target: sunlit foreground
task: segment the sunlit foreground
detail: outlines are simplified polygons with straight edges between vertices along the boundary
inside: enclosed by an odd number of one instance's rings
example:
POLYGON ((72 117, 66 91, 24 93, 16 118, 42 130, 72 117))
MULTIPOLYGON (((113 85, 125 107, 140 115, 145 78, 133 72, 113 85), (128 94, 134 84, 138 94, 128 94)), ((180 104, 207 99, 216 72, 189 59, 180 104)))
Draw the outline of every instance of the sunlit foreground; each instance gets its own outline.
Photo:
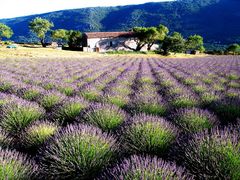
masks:
POLYGON ((111 180, 126 179, 217 179, 240 179, 240 129, 239 125, 240 109, 240 57, 234 56, 216 56, 189 58, 163 58, 159 56, 135 55, 125 56, 89 54, 48 49, 28 49, 23 48, 16 50, 5 50, 0 52, 7 57, 0 60, 0 175, 1 179, 107 179, 111 180))

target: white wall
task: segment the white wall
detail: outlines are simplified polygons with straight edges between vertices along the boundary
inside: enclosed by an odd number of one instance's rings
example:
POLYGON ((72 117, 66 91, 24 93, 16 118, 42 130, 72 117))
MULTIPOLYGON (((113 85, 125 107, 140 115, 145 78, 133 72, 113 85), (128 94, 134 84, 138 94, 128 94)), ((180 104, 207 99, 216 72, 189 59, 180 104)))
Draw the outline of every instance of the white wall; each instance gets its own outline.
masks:
MULTIPOLYGON (((89 39, 87 40, 88 46, 87 51, 91 52, 96 50, 95 49, 95 48, 99 48, 99 51, 102 52, 118 50, 122 50, 131 51, 131 50, 125 47, 124 48, 124 44, 132 48, 136 48, 136 42, 132 39, 120 37, 121 38, 95 38, 89 39), (112 44, 112 46, 109 45, 112 44)), ((158 47, 158 45, 153 45, 152 50, 156 50, 158 47)), ((147 46, 146 46, 142 48, 142 51, 147 51, 147 46)), ((86 48, 84 48, 85 50, 86 52, 86 48)))

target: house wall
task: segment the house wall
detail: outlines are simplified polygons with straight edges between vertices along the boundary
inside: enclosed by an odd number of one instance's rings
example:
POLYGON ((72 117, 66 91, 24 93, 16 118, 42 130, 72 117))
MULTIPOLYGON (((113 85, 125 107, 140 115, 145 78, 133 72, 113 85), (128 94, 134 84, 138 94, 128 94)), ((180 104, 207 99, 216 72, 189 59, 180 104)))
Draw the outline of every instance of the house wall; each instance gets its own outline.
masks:
MULTIPOLYGON (((92 52, 96 51, 103 52, 110 51, 123 50, 130 51, 130 49, 125 47, 124 48, 124 44, 132 48, 136 48, 136 43, 133 39, 121 37, 117 37, 119 38, 95 38, 87 39, 87 47, 84 48, 84 51, 92 52)), ((158 45, 154 45, 152 48, 152 50, 156 50, 158 47, 158 45)), ((146 46, 142 48, 142 51, 147 51, 147 46, 146 46)))

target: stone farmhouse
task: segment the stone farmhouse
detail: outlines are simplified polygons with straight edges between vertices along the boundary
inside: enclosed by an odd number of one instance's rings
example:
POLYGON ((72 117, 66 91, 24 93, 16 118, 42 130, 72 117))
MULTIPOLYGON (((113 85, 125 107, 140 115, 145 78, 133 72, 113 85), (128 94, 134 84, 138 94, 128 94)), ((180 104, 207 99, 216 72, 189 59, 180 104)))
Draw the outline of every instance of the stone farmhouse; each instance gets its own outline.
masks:
MULTIPOLYGON (((127 51, 131 51, 131 48, 136 48, 136 42, 134 41, 136 37, 134 33, 135 32, 128 31, 130 32, 94 32, 84 33, 83 36, 83 51, 88 52, 99 52, 116 51, 123 50, 127 51)), ((154 45, 152 49, 155 50, 159 46, 155 45, 154 45)), ((143 46, 142 51, 146 51, 148 47, 144 47, 143 46)))

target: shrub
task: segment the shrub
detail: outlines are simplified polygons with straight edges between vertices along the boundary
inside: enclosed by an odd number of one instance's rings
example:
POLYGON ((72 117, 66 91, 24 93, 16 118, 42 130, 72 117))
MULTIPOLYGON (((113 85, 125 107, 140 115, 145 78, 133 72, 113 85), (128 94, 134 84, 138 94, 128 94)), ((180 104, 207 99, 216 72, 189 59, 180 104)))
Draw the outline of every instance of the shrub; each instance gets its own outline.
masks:
POLYGON ((143 113, 151 115, 156 115, 163 116, 166 114, 167 110, 166 104, 163 102, 161 98, 160 99, 157 95, 151 94, 148 98, 148 94, 146 95, 142 94, 138 94, 134 100, 131 105, 131 109, 136 112, 139 113, 143 113))
POLYGON ((24 155, 16 151, 4 150, 0 148, 0 177, 2 180, 6 179, 17 180, 28 180, 32 179, 36 176, 37 170, 37 166, 30 160, 24 155))
POLYGON ((9 147, 12 143, 13 142, 13 138, 6 132, 1 128, 0 129, 0 147, 5 148, 5 147, 9 147))
POLYGON ((222 97, 220 95, 213 92, 206 92, 202 94, 201 95, 201 102, 202 106, 208 106, 217 101, 222 97))
POLYGON ((235 89, 240 88, 240 83, 236 82, 230 82, 226 85, 230 88, 237 88, 235 89))
POLYGON ((194 85, 195 83, 196 85, 196 80, 192 78, 187 78, 182 80, 183 84, 190 86, 194 85))
POLYGON ((210 77, 206 77, 201 80, 206 84, 211 85, 213 83, 213 79, 209 78, 210 77))
POLYGON ((184 141, 179 144, 180 147, 185 147, 183 159, 187 168, 199 179, 240 179, 240 137, 239 132, 231 129, 220 130, 218 129, 213 129, 209 134, 207 130, 206 132, 194 135, 193 139, 189 140, 188 142, 184 141))
POLYGON ((239 103, 240 105, 239 99, 229 98, 231 99, 224 99, 217 101, 213 104, 212 105, 213 110, 218 114, 222 121, 222 122, 227 124, 227 123, 235 121, 236 119, 240 117, 240 108, 239 103))
POLYGON ((88 91, 90 92, 85 91, 83 92, 81 92, 80 95, 81 96, 85 98, 86 100, 93 101, 97 101, 100 96, 100 93, 96 91, 88 91))
POLYGON ((180 108, 195 107, 197 105, 197 101, 195 97, 192 95, 181 95, 176 97, 172 100, 172 102, 171 103, 174 108, 180 108))
POLYGON ((90 106, 90 108, 85 112, 84 119, 85 121, 97 126, 101 128, 102 130, 107 131, 116 129, 118 127, 125 121, 126 117, 126 113, 122 110, 117 107, 117 106, 105 104, 94 104, 90 106))
POLYGON ((82 111, 84 109, 87 107, 88 103, 84 100, 78 97, 74 97, 76 98, 71 98, 64 101, 62 106, 58 108, 57 109, 55 113, 55 117, 61 122, 59 123, 66 123, 73 122, 73 121, 82 111))
POLYGON ((179 109, 173 116, 173 118, 177 125, 184 129, 187 132, 198 132, 205 129, 209 129, 213 127, 217 124, 217 119, 213 114, 209 113, 209 111, 196 108, 191 108, 193 109, 186 108, 188 109, 179 109))
POLYGON ((128 96, 117 94, 107 94, 109 95, 104 95, 102 98, 104 103, 105 102, 111 104, 113 104, 121 108, 122 108, 126 107, 129 101, 129 100, 128 96))
POLYGON ((66 87, 61 87, 59 88, 60 92, 66 95, 67 96, 72 96, 73 95, 75 90, 74 87, 68 86, 64 86, 66 87))
POLYGON ((51 90, 55 88, 55 85, 53 83, 49 82, 46 82, 42 85, 45 90, 51 90))
POLYGON ((64 95, 63 97, 60 93, 54 92, 46 92, 48 93, 44 94, 40 101, 40 103, 45 109, 49 111, 50 110, 55 106, 59 104, 63 101, 64 97, 64 95))
POLYGON ((160 104, 162 103, 152 103, 148 102, 150 103, 139 102, 134 105, 134 110, 138 112, 139 113, 145 113, 151 115, 155 115, 164 116, 166 113, 167 109, 164 103, 160 104))
POLYGON ((178 131, 173 125, 164 120, 164 119, 152 116, 142 114, 132 118, 128 123, 126 123, 122 130, 122 139, 123 147, 127 153, 150 153, 159 155, 163 155, 169 148, 171 144, 175 141, 176 137, 177 137, 178 131))
POLYGON ((0 107, 3 106, 3 105, 8 103, 9 99, 8 95, 3 93, 0 93, 0 107))
POLYGON ((14 134, 12 135, 17 135, 17 133, 21 131, 23 128, 27 127, 30 123, 39 119, 44 115, 44 110, 37 105, 36 103, 32 103, 25 101, 19 99, 18 101, 12 102, 8 104, 3 105, 2 110, 2 120, 0 123, 1 127, 8 132, 14 134))
POLYGON ((12 88, 12 84, 8 82, 6 82, 0 81, 0 92, 9 92, 12 88))
POLYGON ((131 88, 126 85, 121 84, 117 85, 119 86, 111 87, 111 92, 115 92, 113 93, 126 96, 129 95, 131 92, 131 88))
POLYGON ((192 87, 194 88, 192 88, 195 93, 200 94, 201 94, 207 91, 207 89, 204 85, 200 84, 202 85, 196 85, 192 87))
POLYGON ((89 85, 87 86, 78 93, 79 95, 87 100, 92 101, 97 101, 101 95, 102 93, 102 92, 96 89, 96 87, 89 85))
POLYGON ((86 125, 69 125, 63 131, 58 133, 46 147, 41 151, 40 156, 41 165, 43 169, 43 176, 49 179, 90 179, 93 177, 113 159, 115 155, 117 147, 116 145, 116 141, 111 135, 104 133, 98 128, 86 125))
POLYGON ((239 78, 240 77, 236 74, 232 73, 228 75, 227 74, 227 78, 230 80, 238 80, 239 78))
POLYGON ((35 100, 40 97, 41 93, 41 90, 37 88, 31 88, 24 90, 22 94, 22 98, 32 101, 35 100))
POLYGON ((112 168, 107 169, 100 179, 119 179, 124 180, 151 179, 153 180, 158 179, 180 179, 182 180, 187 179, 191 179, 189 175, 187 174, 183 168, 179 167, 176 166, 176 164, 167 162, 157 158, 158 157, 154 157, 146 156, 148 157, 138 156, 134 155, 127 159, 125 159, 120 163, 116 165, 112 168))
POLYGON ((168 92, 168 96, 178 96, 182 94, 183 92, 184 94, 184 89, 181 87, 175 86, 177 87, 173 87, 169 88, 168 92))
POLYGON ((167 79, 167 80, 162 81, 160 84, 162 87, 167 88, 173 87, 174 85, 172 81, 167 79))
POLYGON ((59 128, 60 127, 56 124, 45 121, 41 122, 42 121, 38 121, 31 124, 31 125, 24 130, 21 141, 22 144, 21 145, 26 149, 31 151, 36 151, 43 143, 57 132, 59 128))

